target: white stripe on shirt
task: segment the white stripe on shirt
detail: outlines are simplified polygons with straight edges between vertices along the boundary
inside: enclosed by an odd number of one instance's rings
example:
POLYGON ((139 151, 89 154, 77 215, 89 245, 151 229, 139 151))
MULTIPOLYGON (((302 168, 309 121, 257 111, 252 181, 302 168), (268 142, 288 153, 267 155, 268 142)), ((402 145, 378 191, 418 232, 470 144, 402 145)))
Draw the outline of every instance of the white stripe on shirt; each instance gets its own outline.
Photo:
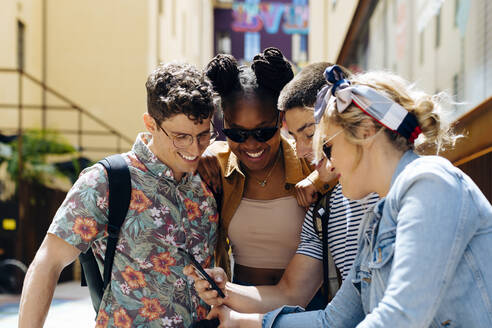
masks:
MULTIPOLYGON (((341 185, 339 183, 335 188, 330 196, 331 211, 328 223, 328 245, 336 266, 342 275, 343 280, 346 277, 354 261, 358 245, 357 241, 360 223, 365 213, 370 210, 379 199, 377 194, 371 194, 361 200, 353 201, 343 197, 341 185)), ((322 242, 315 232, 313 224, 313 215, 314 205, 311 206, 306 214, 300 237, 300 242, 296 253, 312 257, 322 261, 322 242)))

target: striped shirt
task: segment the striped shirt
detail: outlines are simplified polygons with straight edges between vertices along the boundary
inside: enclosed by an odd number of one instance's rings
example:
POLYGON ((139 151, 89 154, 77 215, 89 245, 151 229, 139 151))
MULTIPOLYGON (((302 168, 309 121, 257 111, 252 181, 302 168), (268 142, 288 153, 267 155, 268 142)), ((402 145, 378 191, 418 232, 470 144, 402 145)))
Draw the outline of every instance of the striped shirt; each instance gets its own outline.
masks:
MULTIPOLYGON (((359 227, 362 219, 365 213, 370 210, 379 199, 377 194, 372 193, 361 200, 350 200, 343 196, 341 186, 339 183, 335 188, 330 196, 331 211, 328 223, 328 245, 336 266, 342 275, 343 280, 346 277, 354 261, 357 252, 359 227)), ((314 205, 312 205, 306 214, 300 237, 300 242, 296 253, 312 257, 322 261, 323 257, 322 244, 321 240, 314 230, 313 221, 313 215, 314 205)))

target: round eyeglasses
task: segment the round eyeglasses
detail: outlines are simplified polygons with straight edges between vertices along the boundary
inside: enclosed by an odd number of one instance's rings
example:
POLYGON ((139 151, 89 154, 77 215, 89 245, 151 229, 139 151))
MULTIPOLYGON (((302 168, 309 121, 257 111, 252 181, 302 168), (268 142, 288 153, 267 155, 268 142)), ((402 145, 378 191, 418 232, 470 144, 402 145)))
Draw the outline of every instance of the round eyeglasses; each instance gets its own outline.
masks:
POLYGON ((171 133, 171 135, 165 131, 163 127, 158 124, 157 125, 166 135, 168 137, 172 140, 175 147, 178 148, 185 148, 193 144, 193 140, 196 139, 198 146, 202 148, 206 147, 216 139, 218 135, 214 128, 212 123, 210 130, 201 133, 195 136, 189 134, 181 133, 171 133))

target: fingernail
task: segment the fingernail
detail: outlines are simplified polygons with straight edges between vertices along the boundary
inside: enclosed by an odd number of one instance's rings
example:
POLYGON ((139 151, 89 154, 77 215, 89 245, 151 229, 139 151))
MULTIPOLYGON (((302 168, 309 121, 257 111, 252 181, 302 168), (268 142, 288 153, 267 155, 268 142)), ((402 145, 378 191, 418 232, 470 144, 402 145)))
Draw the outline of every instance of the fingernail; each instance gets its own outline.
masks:
POLYGON ((335 168, 333 166, 330 170, 331 172, 334 171, 335 168))
POLYGON ((341 176, 340 172, 337 176, 337 179, 341 177, 341 176))

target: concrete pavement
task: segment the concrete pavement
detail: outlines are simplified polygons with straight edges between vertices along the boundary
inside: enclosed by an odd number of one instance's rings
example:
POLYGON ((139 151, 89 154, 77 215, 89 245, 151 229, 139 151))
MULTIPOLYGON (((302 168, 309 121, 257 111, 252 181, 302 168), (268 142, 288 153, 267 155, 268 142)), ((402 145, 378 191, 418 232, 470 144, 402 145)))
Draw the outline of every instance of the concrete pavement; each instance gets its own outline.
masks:
MULTIPOLYGON (((87 287, 81 287, 79 281, 60 283, 56 288, 53 301, 44 326, 46 328, 62 328, 60 327, 80 328, 95 327, 95 313, 92 306, 87 287)), ((18 309, 20 296, 14 295, 0 295, 0 328, 16 328, 18 324, 18 309)))

